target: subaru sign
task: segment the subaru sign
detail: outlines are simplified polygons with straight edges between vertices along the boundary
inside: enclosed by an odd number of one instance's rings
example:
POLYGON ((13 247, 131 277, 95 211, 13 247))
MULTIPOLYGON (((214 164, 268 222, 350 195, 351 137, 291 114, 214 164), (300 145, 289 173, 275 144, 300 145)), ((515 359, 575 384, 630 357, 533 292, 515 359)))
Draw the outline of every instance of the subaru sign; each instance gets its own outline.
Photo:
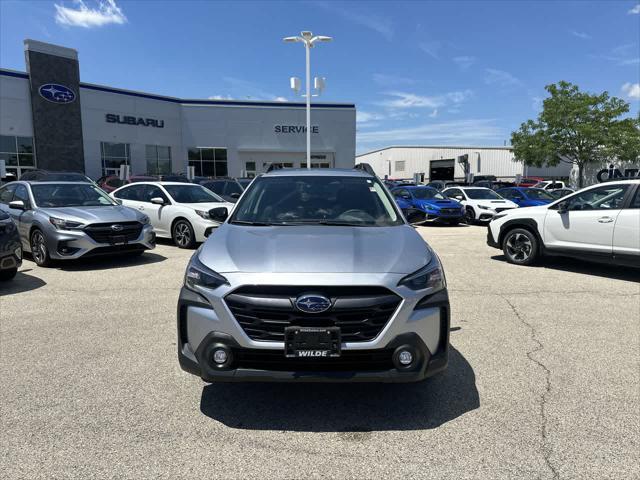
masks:
POLYGON ((74 91, 67 87, 63 85, 50 83, 42 85, 38 90, 39 93, 44 99, 53 103, 71 103, 76 99, 76 95, 74 91))
POLYGON ((305 294, 298 297, 294 302, 297 309, 303 312, 308 313, 321 313, 327 311, 331 306, 331 300, 324 296, 315 294, 305 294))

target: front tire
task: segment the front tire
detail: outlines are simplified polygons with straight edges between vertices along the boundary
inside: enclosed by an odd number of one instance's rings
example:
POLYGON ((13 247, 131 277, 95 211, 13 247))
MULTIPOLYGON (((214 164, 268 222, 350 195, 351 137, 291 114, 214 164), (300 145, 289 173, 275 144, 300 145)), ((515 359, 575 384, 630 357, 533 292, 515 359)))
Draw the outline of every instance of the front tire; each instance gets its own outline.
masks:
POLYGON ((172 230, 172 237, 174 244, 180 248, 185 249, 190 249, 194 248, 196 242, 195 239, 195 233, 190 223, 187 220, 181 219, 176 221, 173 225, 172 230))
POLYGON ((519 228, 508 231, 502 242, 503 250, 508 262, 517 265, 531 265, 538 259, 538 242, 536 236, 528 230, 519 228))
POLYGON ((18 269, 16 268, 11 268, 13 269, 9 269, 0 271, 0 281, 8 281, 12 279, 16 276, 18 269))
POLYGON ((46 244, 46 240, 44 235, 41 230, 35 229, 32 233, 30 239, 30 244, 32 257, 34 261, 38 266, 43 267, 47 267, 51 265, 51 260, 46 244))
POLYGON ((465 217, 465 222, 469 225, 473 225, 475 222, 475 212, 473 208, 468 206, 465 210, 465 214, 464 219, 465 217))

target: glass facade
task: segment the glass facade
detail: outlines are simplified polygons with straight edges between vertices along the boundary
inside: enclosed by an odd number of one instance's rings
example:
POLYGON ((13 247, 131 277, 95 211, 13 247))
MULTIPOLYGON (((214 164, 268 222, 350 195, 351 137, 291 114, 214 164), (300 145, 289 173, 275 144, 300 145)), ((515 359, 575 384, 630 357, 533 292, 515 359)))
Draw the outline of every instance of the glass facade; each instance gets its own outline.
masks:
POLYGON ((101 149, 102 171, 102 175, 118 175, 119 171, 120 165, 130 165, 130 145, 125 143, 101 142, 101 149))
POLYGON ((146 161, 147 169, 146 173, 154 175, 168 174, 172 172, 171 159, 171 148, 168 146, 146 145, 145 150, 146 161))
POLYGON ((226 148, 198 147, 192 147, 188 149, 188 157, 189 165, 194 167, 196 176, 215 177, 223 177, 228 175, 227 160, 227 152, 226 148))
POLYGON ((36 161, 32 137, 3 136, 3 134, 0 138, 0 159, 5 161, 7 173, 11 173, 15 175, 19 178, 26 170, 36 169, 36 161))

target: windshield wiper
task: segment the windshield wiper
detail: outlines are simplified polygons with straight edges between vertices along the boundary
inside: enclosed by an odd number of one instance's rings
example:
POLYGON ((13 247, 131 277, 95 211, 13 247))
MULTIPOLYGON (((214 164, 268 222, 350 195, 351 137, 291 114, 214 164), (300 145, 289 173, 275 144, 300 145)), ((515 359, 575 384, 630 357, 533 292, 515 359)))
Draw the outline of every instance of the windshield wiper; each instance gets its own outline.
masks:
POLYGON ((233 224, 242 225, 257 226, 272 226, 275 224, 264 222, 255 222, 249 221, 235 220, 228 223, 233 224))

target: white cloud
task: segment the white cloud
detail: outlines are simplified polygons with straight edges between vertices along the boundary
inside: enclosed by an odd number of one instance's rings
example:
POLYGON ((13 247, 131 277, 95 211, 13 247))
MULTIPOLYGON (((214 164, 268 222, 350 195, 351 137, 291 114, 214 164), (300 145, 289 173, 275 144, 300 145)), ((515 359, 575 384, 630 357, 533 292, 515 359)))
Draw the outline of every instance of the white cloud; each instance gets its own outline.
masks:
POLYGON ((378 144, 382 145, 418 142, 416 143, 470 144, 485 143, 489 141, 498 142, 504 137, 504 133, 499 127, 495 126, 495 120, 489 119, 470 119, 466 120, 425 124, 414 127, 362 132, 357 133, 357 142, 362 145, 378 144))
POLYGON ((382 35, 387 41, 391 41, 394 35, 394 29, 391 22, 386 18, 373 15, 360 9, 360 10, 349 9, 332 2, 316 2, 316 5, 324 9, 339 15, 352 22, 372 30, 382 35))
POLYGON ((274 98, 275 101, 280 102, 287 102, 288 100, 287 98, 280 96, 278 96, 274 98))
POLYGON ((382 114, 375 112, 370 112, 358 110, 356 113, 356 123, 361 124, 369 123, 381 120, 385 118, 382 114))
POLYGON ((640 64, 640 59, 637 42, 625 44, 614 47, 609 54, 599 55, 591 55, 592 58, 601 58, 612 62, 618 66, 634 66, 640 64))
POLYGON ((210 100, 232 100, 233 98, 229 95, 223 96, 225 95, 214 95, 207 98, 210 100))
POLYGON ((627 98, 632 99, 640 100, 640 83, 634 83, 636 84, 629 83, 625 83, 621 89, 623 93, 627 98))
POLYGON ((438 110, 437 108, 433 110, 429 115, 430 118, 436 118, 438 115, 438 110))
POLYGON ((423 42, 418 45, 420 49, 435 59, 439 59, 439 52, 442 47, 441 42, 437 41, 433 41, 429 42, 423 42))
POLYGON ((587 33, 574 30, 570 30, 569 32, 574 36, 584 40, 593 38, 588 34, 587 33))
POLYGON ((406 85, 415 84, 415 80, 405 77, 395 75, 375 73, 373 76, 373 81, 379 85, 384 86, 406 85))
POLYGON ((486 84, 491 85, 496 85, 504 87, 518 86, 523 84, 521 81, 510 73, 505 71, 494 69, 487 68, 485 71, 485 76, 484 80, 486 84))
POLYGON ((638 4, 636 5, 628 11, 628 14, 640 14, 640 4, 638 4))
POLYGON ((56 23, 68 26, 74 26, 86 28, 98 27, 110 24, 123 24, 127 22, 127 18, 114 0, 99 0, 95 7, 91 8, 87 6, 83 0, 74 0, 75 8, 54 4, 56 10, 55 17, 56 23))
POLYGON ((258 83, 234 77, 223 77, 223 80, 226 85, 226 89, 231 93, 225 98, 232 98, 244 100, 257 100, 280 101, 288 101, 285 97, 274 95, 276 94, 263 90, 262 88, 258 83))
POLYGON ((454 63, 456 63, 461 70, 465 70, 469 69, 472 65, 476 63, 477 60, 476 57, 470 56, 459 56, 452 59, 454 63))
POLYGON ((417 108, 429 108, 433 109, 450 104, 459 104, 471 97, 473 92, 470 90, 456 91, 434 96, 424 96, 406 92, 394 91, 383 93, 394 98, 378 102, 378 105, 394 109, 417 108))
POLYGON ((531 98, 532 102, 532 109, 536 112, 540 112, 542 109, 543 103, 543 99, 540 97, 535 96, 531 98))

